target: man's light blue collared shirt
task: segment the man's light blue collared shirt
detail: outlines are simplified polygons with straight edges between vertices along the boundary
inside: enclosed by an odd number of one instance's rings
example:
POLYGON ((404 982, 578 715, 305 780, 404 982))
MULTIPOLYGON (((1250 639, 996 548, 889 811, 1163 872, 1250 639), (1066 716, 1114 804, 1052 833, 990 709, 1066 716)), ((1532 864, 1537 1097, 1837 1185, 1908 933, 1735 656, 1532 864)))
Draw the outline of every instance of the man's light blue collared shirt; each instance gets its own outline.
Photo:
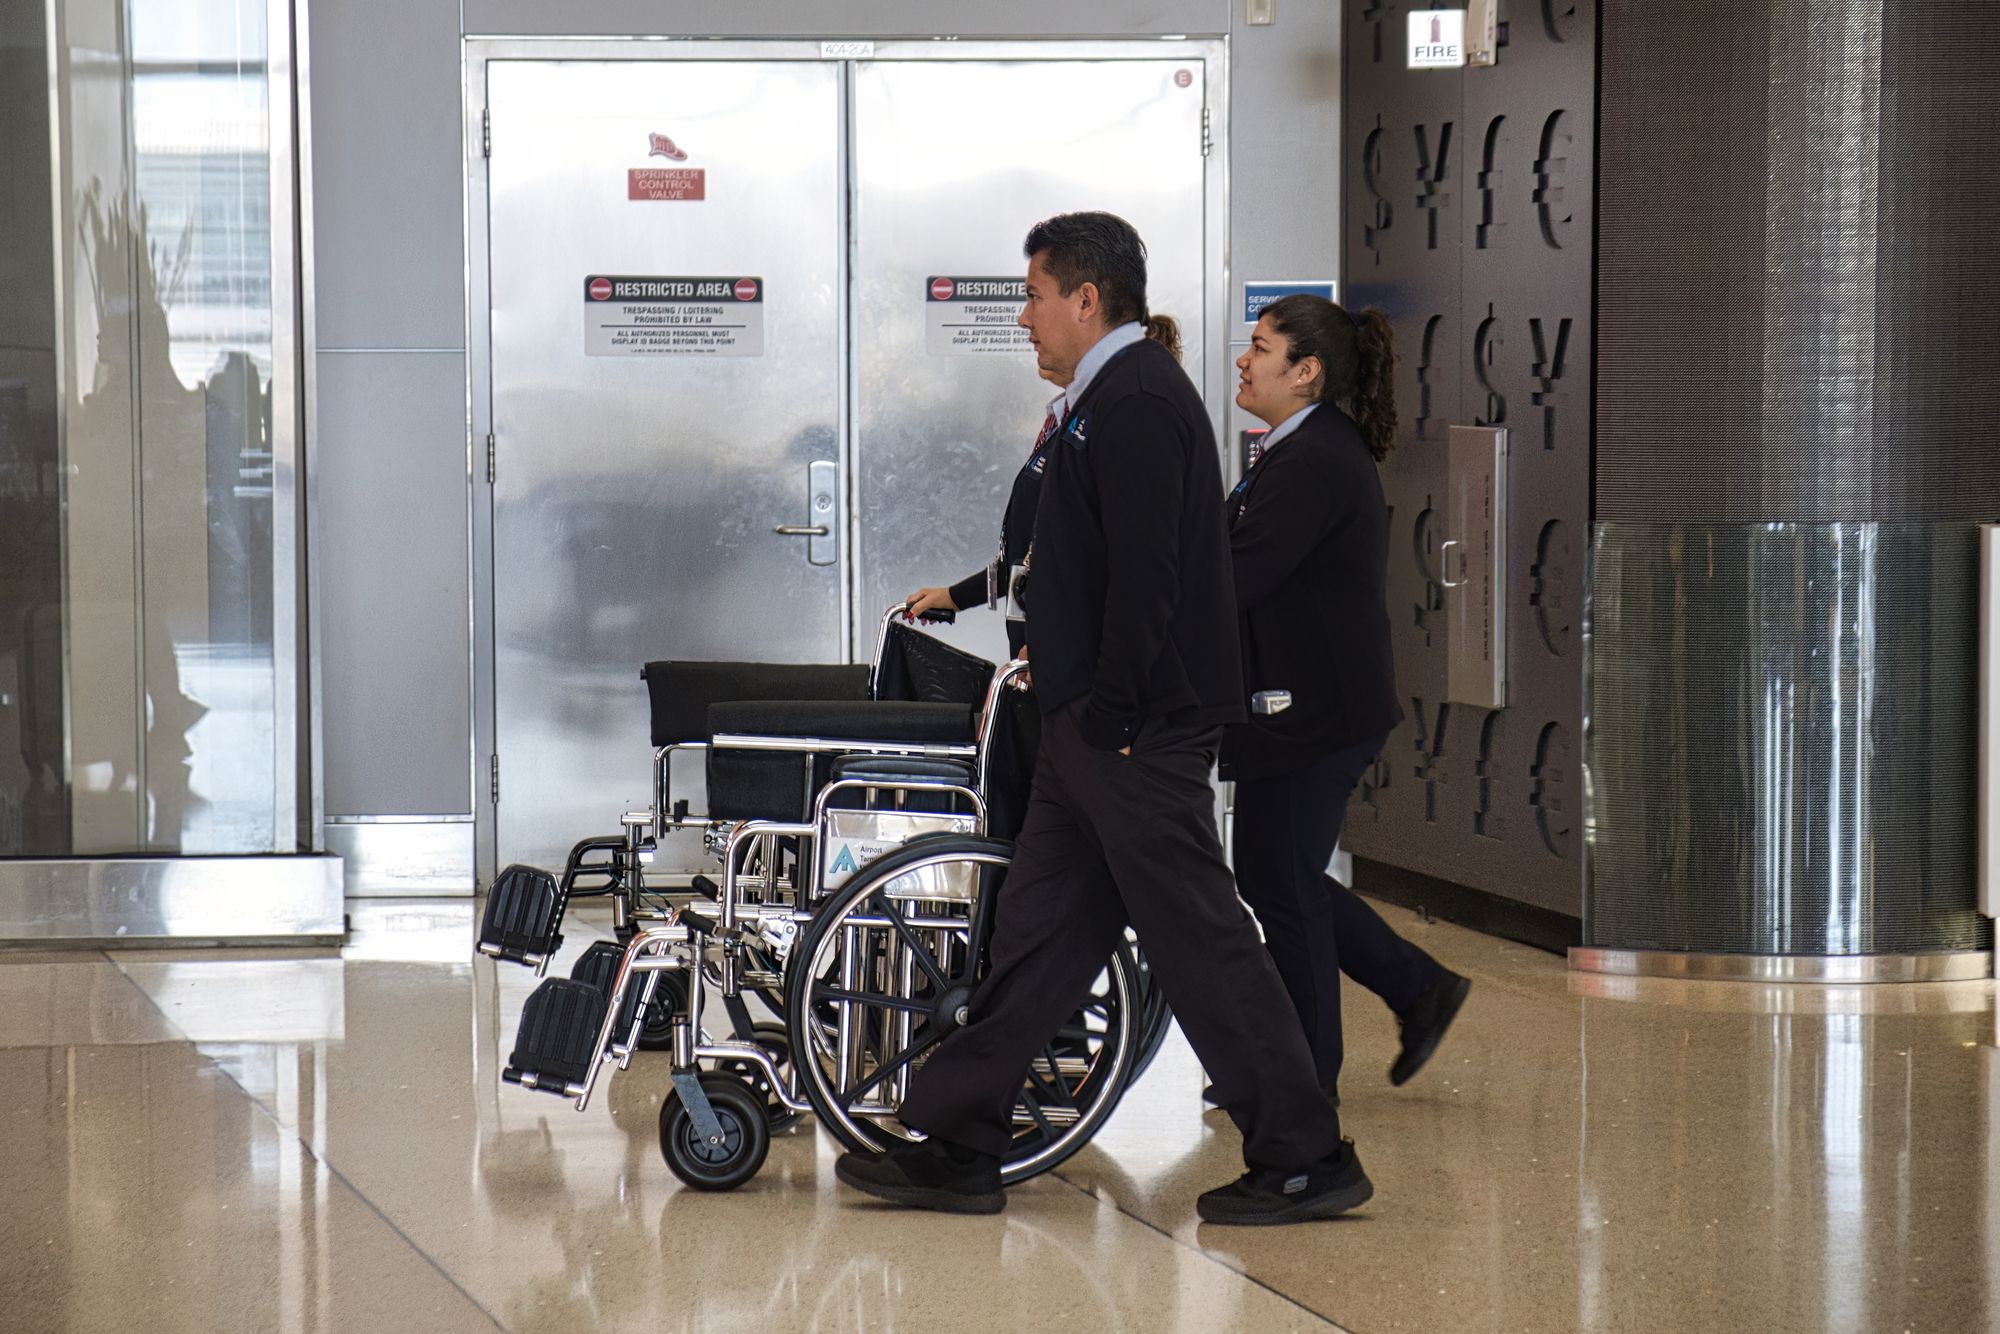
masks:
POLYGON ((1145 327, 1139 322, 1130 322, 1109 331, 1085 353, 1078 365, 1075 377, 1065 393, 1067 406, 1071 407, 1080 402, 1095 377, 1116 353, 1145 339, 1145 327))

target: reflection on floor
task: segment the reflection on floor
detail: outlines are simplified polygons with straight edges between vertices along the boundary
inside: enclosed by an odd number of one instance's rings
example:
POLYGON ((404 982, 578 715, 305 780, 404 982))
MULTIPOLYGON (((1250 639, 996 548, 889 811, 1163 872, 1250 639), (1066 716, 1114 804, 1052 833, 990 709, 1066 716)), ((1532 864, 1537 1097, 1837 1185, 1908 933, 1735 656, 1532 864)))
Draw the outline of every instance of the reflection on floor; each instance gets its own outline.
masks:
MULTIPOLYGON (((0 1326, 10 1331, 1146 1330, 1977 1330, 2000 1324, 2000 1179, 1992 1169, 1996 1106, 1993 984, 1817 989, 1577 978, 1550 956, 1395 912, 1392 921, 1477 982, 1466 1014, 1430 1069, 1404 1090, 1386 1085, 1394 1025, 1370 997, 1350 995, 1343 1115, 1379 1190, 1360 1215, 1304 1228, 1235 1231, 1196 1225, 1192 1196, 1238 1171, 1236 1132, 1198 1102, 1199 1070, 1177 1036, 1095 1143, 1058 1173, 1018 1188, 998 1219, 938 1218, 860 1204, 831 1180, 832 1143, 807 1124, 779 1140, 761 1176, 730 1196, 680 1190, 656 1152, 662 1058, 643 1055, 586 1114, 497 1081, 532 974, 470 958, 471 904, 354 903, 355 938, 345 951, 0 953, 0 1326)), ((577 923, 558 968, 599 934, 577 923)))

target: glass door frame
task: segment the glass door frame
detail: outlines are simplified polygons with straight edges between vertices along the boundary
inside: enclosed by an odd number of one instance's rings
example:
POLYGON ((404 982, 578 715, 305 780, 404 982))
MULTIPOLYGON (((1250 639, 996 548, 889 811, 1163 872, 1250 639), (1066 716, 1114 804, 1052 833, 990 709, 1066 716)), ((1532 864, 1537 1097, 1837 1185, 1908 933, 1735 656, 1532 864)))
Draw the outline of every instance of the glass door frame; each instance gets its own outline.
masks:
MULTIPOLYGON (((26 857, 0 860, 0 941, 157 944, 167 941, 257 942, 338 940, 344 935, 342 862, 323 852, 315 553, 317 537, 311 489, 314 350, 311 250, 308 0, 265 0, 266 42, 264 69, 270 250, 271 648, 272 793, 269 852, 247 854, 26 857)), ((71 365, 74 203, 67 149, 64 15, 61 0, 47 0, 46 15, 55 262, 56 426, 59 441, 69 440, 78 367, 71 365)), ((73 666, 66 628, 63 654, 65 766, 74 716, 91 705, 71 688, 73 666)), ((126 66, 128 192, 137 192, 130 170, 130 54, 126 66)), ((129 0, 119 0, 122 39, 129 44, 129 0)))

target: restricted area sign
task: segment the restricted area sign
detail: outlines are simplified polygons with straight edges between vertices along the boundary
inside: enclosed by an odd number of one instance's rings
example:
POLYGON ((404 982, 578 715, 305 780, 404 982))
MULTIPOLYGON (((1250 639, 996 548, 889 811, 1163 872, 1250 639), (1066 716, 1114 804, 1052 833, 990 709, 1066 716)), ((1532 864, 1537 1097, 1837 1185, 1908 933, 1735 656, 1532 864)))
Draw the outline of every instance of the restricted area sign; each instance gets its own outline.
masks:
POLYGON ((1025 278, 934 276, 926 279, 925 302, 926 328, 926 351, 931 354, 970 355, 989 353, 1019 353, 1031 350, 1027 331, 1015 323, 1025 299, 1025 278))
POLYGON ((588 275, 584 280, 585 352, 587 356, 651 356, 656 355, 761 356, 764 349, 764 283, 759 277, 697 277, 588 275))

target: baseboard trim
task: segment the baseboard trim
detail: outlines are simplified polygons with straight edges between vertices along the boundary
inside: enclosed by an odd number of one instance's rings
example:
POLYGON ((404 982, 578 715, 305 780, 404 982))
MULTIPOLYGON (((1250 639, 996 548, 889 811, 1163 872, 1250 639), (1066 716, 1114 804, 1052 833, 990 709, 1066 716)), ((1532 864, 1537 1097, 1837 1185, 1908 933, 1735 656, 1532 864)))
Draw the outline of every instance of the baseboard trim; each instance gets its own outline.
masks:
POLYGON ((1562 955, 1583 942, 1580 918, 1358 856, 1353 858, 1354 889, 1357 893, 1487 934, 1562 955))

